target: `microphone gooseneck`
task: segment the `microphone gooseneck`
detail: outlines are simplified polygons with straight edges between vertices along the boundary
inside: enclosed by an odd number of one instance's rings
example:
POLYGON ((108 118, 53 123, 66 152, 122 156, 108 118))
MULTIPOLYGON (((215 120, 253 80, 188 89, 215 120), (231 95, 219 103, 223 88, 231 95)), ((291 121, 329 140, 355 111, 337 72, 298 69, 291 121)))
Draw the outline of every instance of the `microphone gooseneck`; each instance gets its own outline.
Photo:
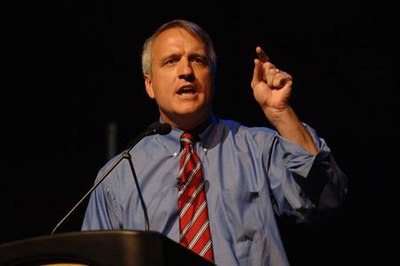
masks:
POLYGON ((130 154, 130 150, 144 137, 150 135, 159 134, 163 135, 168 134, 171 130, 172 129, 170 125, 165 123, 155 122, 151 124, 150 124, 145 132, 133 140, 131 142, 128 146, 128 147, 123 154, 123 158, 129 159, 128 160, 129 164, 135 183, 138 193, 142 208, 144 214, 145 224, 145 230, 148 231, 150 230, 149 221, 146 204, 143 198, 137 177, 134 167, 131 155, 130 154))
POLYGON ((56 231, 70 215, 74 212, 77 207, 81 205, 84 200, 95 190, 120 162, 124 159, 128 159, 129 163, 134 179, 135 183, 139 196, 144 214, 145 224, 146 231, 149 231, 149 221, 148 217, 147 210, 140 188, 134 168, 131 156, 129 152, 141 139, 147 136, 153 135, 157 134, 164 135, 168 134, 171 130, 171 126, 166 123, 161 123, 157 121, 149 125, 147 129, 141 133, 136 137, 130 141, 126 150, 122 154, 119 159, 115 161, 103 175, 95 183, 84 195, 73 207, 59 222, 52 230, 51 234, 54 234, 56 231))

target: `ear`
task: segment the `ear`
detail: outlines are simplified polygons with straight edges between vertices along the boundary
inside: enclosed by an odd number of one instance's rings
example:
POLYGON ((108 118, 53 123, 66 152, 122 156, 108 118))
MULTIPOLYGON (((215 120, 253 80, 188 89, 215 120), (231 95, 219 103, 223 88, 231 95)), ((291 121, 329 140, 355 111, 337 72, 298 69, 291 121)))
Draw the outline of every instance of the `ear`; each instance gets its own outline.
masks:
POLYGON ((146 91, 148 95, 151 99, 154 99, 155 98, 154 93, 152 86, 152 82, 151 78, 149 74, 146 74, 144 77, 145 81, 145 85, 146 91))

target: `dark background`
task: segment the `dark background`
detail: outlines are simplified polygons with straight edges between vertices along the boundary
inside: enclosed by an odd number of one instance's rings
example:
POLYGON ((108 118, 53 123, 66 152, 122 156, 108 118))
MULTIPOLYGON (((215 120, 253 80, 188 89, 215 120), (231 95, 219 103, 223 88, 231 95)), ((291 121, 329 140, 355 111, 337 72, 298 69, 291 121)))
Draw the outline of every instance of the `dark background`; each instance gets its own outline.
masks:
MULTIPOLYGON (((396 241, 394 226, 398 208, 395 204, 398 173, 396 169, 398 138, 394 114, 397 109, 398 67, 398 12, 395 1, 335 1, 312 3, 301 1, 229 1, 225 3, 202 1, 125 2, 104 0, 80 1, 65 0, 15 4, 4 8, 6 19, 3 43, 7 46, 2 50, 6 58, 2 92, 1 195, 1 243, 49 234, 59 221, 89 189, 99 169, 113 153, 123 150, 131 139, 158 118, 156 106, 146 97, 140 66, 141 45, 156 27, 172 18, 186 18, 198 23, 213 37, 219 59, 215 112, 219 117, 238 120, 249 126, 268 125, 252 96, 250 85, 256 46, 261 45, 269 55, 273 63, 293 76, 295 81, 292 103, 301 119, 313 127, 329 144, 336 159, 350 179, 349 199, 330 222, 312 228, 282 223, 283 234, 292 265, 349 265, 368 262, 384 265, 394 252, 387 242, 396 241), (116 127, 116 148, 110 151, 107 147, 110 124, 116 127)), ((67 219, 57 232, 79 231, 86 201, 67 219)))

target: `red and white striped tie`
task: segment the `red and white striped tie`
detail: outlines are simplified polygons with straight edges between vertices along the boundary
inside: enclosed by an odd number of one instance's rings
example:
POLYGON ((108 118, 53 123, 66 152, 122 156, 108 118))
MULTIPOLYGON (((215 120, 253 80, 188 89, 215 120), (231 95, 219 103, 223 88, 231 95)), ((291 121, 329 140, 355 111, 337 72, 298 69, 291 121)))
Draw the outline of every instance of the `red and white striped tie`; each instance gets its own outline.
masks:
POLYGON ((214 261, 210 228, 208 217, 208 213, 205 189, 204 188, 204 181, 201 162, 198 155, 193 148, 194 138, 190 133, 184 132, 181 137, 181 142, 184 148, 183 154, 180 160, 180 168, 178 180, 178 206, 180 211, 179 216, 180 240, 180 244, 212 262, 214 261))

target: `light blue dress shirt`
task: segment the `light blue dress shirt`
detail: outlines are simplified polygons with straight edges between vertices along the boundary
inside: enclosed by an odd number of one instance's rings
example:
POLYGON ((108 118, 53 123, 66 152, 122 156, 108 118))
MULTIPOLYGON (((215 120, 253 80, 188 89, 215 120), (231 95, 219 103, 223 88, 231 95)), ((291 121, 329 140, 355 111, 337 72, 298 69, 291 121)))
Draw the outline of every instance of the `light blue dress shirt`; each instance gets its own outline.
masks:
MULTIPOLYGON (((319 153, 315 155, 310 154, 299 146, 288 141, 278 135, 276 131, 265 127, 246 127, 234 121, 213 118, 210 125, 200 134, 200 142, 196 142, 195 147, 201 159, 205 177, 209 216, 216 265, 222 266, 247 265, 289 265, 280 235, 275 215, 284 215, 294 217, 296 222, 308 222, 318 216, 314 214, 336 209, 342 202, 347 192, 347 179, 333 159, 329 148, 323 139, 318 137, 315 131, 306 125, 319 149, 319 153)), ((177 194, 177 181, 181 151, 179 138, 184 131, 174 128, 169 134, 147 136, 134 146, 130 152, 142 195, 148 212, 150 230, 159 232, 179 243, 179 228, 177 194)), ((128 160, 123 159, 104 181, 95 189, 90 198, 81 230, 119 230, 145 230, 145 219, 139 196, 128 160)), ((121 155, 117 155, 100 170, 97 178, 100 178, 121 155)))

